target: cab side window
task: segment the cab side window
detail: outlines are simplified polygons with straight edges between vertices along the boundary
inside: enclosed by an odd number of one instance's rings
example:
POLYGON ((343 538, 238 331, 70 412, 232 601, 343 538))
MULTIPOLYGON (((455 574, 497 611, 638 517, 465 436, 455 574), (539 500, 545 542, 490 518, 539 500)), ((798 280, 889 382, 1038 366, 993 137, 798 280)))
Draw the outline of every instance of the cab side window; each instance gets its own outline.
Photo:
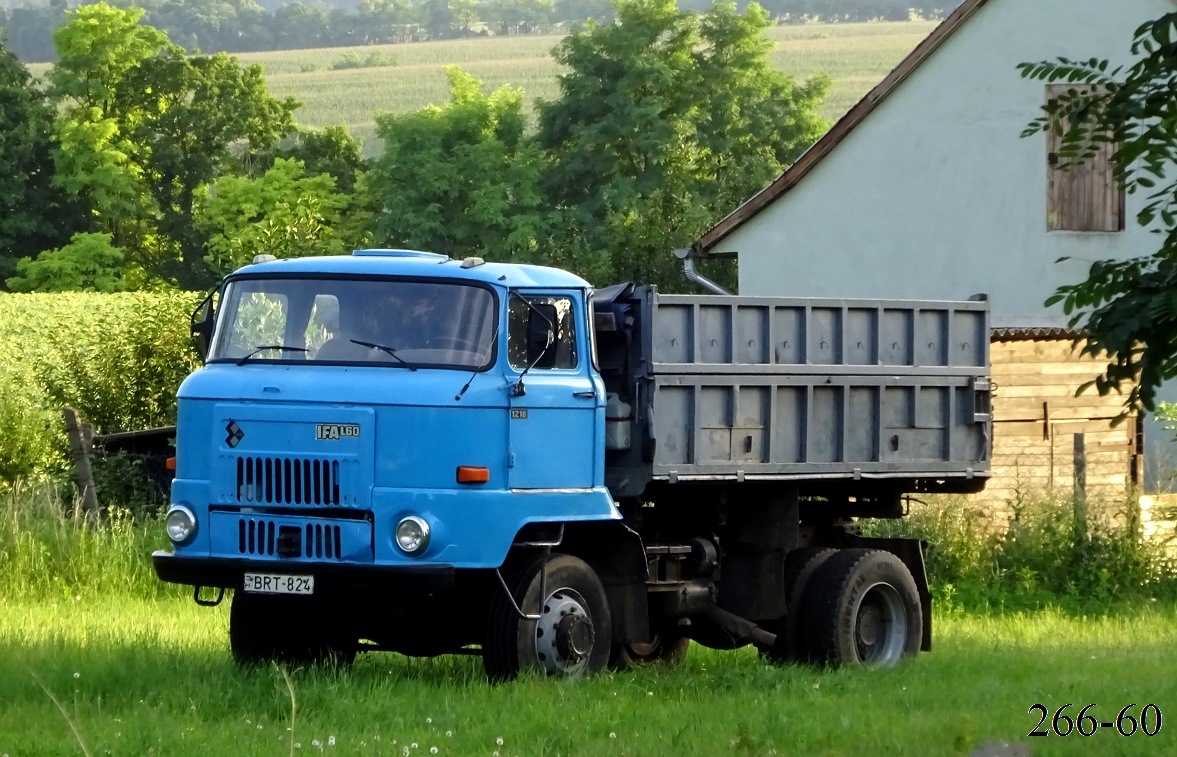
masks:
POLYGON ((523 370, 534 364, 534 368, 561 369, 576 369, 578 361, 573 301, 567 297, 537 296, 527 297, 511 296, 508 307, 508 356, 510 365, 517 370, 523 370), (549 321, 554 328, 551 343, 545 344, 549 321))

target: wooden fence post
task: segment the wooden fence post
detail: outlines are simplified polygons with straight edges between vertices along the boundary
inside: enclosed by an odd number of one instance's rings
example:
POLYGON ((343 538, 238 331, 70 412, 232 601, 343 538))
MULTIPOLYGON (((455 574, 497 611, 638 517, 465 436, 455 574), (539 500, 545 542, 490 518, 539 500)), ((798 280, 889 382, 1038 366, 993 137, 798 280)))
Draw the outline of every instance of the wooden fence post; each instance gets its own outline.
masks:
POLYGON ((1087 539, 1087 464, 1085 450, 1085 434, 1079 432, 1073 436, 1074 442, 1073 473, 1074 480, 1073 499, 1075 534, 1076 544, 1085 543, 1087 539))
POLYGON ((73 408, 65 407, 62 412, 69 443, 71 456, 74 467, 76 485, 82 500, 82 512, 86 517, 97 516, 98 504, 89 454, 92 434, 85 424, 81 423, 77 413, 73 408))

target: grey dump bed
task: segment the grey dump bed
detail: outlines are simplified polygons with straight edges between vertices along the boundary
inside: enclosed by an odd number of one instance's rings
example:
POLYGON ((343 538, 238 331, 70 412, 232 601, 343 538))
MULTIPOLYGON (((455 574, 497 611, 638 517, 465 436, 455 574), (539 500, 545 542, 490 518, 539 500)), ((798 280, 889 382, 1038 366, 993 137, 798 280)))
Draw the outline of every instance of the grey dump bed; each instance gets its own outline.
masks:
POLYGON ((983 298, 956 302, 872 301, 696 295, 660 295, 650 288, 632 287, 614 292, 606 290, 596 304, 602 368, 609 390, 624 394, 634 413, 632 448, 607 454, 608 481, 618 496, 636 496, 648 482, 783 480, 887 481, 906 490, 975 490, 988 475, 991 428, 989 365, 989 308, 983 298), (616 359, 621 342, 628 360, 618 368, 616 359))

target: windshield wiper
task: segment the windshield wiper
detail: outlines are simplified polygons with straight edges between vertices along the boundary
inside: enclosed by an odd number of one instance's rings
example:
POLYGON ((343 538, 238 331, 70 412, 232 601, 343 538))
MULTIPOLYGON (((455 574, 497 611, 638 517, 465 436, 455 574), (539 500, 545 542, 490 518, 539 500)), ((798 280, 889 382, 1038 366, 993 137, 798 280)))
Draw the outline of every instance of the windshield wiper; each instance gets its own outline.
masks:
POLYGON ((407 367, 412 371, 416 371, 417 367, 397 355, 394 348, 384 345, 353 339, 348 340, 358 345, 374 349, 380 350, 407 367))
POLYGON ((237 361, 236 364, 240 366, 249 361, 252 357, 260 352, 271 350, 292 351, 307 353, 309 351, 305 348, 282 345, 266 345, 257 347, 237 361))

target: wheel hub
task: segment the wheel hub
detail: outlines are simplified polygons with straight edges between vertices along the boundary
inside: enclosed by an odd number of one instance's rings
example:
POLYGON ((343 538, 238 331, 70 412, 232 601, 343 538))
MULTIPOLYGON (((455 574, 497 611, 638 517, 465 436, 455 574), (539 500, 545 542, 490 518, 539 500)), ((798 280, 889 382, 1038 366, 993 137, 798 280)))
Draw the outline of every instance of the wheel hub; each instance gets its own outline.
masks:
POLYGON ((593 628, 587 617, 577 614, 570 614, 563 617, 556 626, 556 648, 560 656, 572 662, 578 662, 586 657, 591 650, 594 638, 593 628))
POLYGON ((585 671, 595 640, 595 630, 587 609, 587 603, 580 594, 570 588, 561 588, 552 592, 544 603, 535 627, 535 652, 540 666, 550 675, 577 675, 585 671))
POLYGON ((902 657, 908 633, 906 611, 897 590, 887 583, 879 582, 869 587, 863 593, 855 610, 854 639, 857 655, 860 661, 868 665, 886 667, 896 664, 902 657))

